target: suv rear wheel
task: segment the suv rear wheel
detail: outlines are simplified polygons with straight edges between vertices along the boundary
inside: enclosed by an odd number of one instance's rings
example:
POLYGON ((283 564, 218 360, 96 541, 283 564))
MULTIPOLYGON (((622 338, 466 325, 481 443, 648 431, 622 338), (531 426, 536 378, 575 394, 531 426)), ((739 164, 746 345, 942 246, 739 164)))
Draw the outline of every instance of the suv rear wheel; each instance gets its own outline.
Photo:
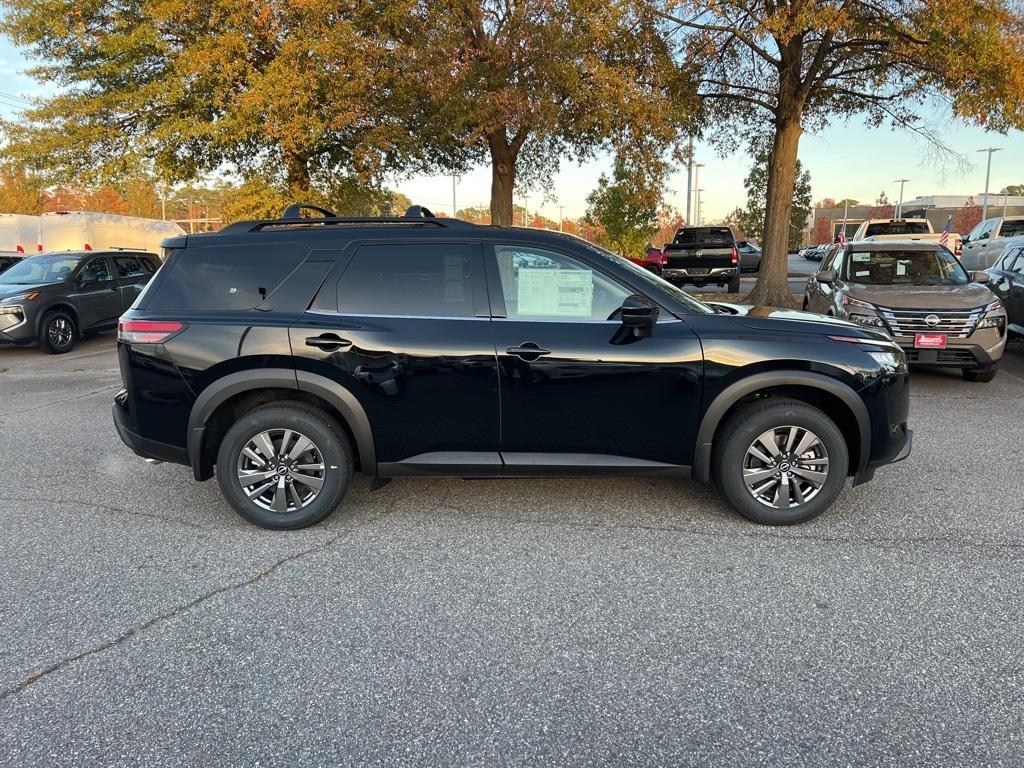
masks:
POLYGON ((729 418, 722 428, 715 446, 714 471, 720 491, 733 508, 745 517, 761 524, 776 525, 796 524, 812 519, 829 507, 841 491, 846 479, 849 461, 846 443, 834 422, 818 409, 798 401, 771 398, 740 409, 729 418))
POLYGON ((47 354, 63 354, 72 351, 78 337, 78 330, 73 317, 68 312, 61 310, 56 310, 46 314, 40 326, 39 341, 41 347, 47 354))
POLYGON ((333 418, 311 407, 299 404, 275 404, 259 407, 246 414, 229 429, 218 450, 216 473, 223 496, 244 519, 261 527, 273 529, 296 529, 317 523, 330 514, 342 501, 352 476, 351 450, 346 434, 333 418))

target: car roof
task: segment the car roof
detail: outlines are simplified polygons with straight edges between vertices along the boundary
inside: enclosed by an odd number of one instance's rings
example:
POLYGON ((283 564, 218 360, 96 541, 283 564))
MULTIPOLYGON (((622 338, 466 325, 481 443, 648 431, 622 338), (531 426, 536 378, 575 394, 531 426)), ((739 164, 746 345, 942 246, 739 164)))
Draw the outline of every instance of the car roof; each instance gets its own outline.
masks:
POLYGON ((936 241, 906 240, 860 240, 847 242, 847 250, 859 252, 868 251, 889 251, 926 250, 936 250, 944 247, 936 241))

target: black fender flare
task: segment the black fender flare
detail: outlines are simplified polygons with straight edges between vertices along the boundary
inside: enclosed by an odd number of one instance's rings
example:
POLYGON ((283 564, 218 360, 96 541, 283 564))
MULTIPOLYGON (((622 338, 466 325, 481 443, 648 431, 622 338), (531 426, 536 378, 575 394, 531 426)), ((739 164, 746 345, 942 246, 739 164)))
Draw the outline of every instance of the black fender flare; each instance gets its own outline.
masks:
POLYGON ((197 479, 204 479, 201 457, 203 441, 207 424, 219 406, 229 399, 245 392, 266 389, 286 389, 305 392, 315 395, 332 405, 346 421, 355 439, 355 448, 363 473, 376 475, 376 458, 374 441, 368 418, 362 406, 353 394, 335 381, 319 375, 282 368, 261 369, 255 374, 251 371, 243 371, 224 376, 204 389, 194 403, 188 420, 186 445, 189 462, 197 479))
POLYGON ((50 312, 56 310, 65 311, 72 316, 78 332, 78 336, 81 337, 83 333, 81 322, 77 307, 66 299, 58 298, 41 307, 36 312, 35 323, 35 336, 38 337, 41 332, 43 319, 50 312))
POLYGON ((743 397, 759 390, 785 386, 802 386, 821 390, 840 399, 852 412, 857 422, 861 447, 858 464, 850 474, 857 474, 865 469, 869 460, 871 443, 871 424, 866 406, 854 390, 846 384, 824 375, 805 371, 773 371, 753 375, 742 379, 725 388, 710 404, 704 414, 699 428, 695 447, 693 477, 700 482, 707 483, 711 481, 711 461, 714 436, 726 412, 743 397))

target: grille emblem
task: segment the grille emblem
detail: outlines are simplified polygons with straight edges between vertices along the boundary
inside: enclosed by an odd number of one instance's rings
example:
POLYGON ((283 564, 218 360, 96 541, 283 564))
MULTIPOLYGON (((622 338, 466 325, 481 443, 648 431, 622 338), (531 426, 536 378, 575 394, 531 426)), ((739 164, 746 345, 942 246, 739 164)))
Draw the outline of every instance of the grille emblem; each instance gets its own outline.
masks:
POLYGON ((935 314, 928 314, 924 319, 926 324, 931 327, 937 327, 940 323, 940 318, 935 314))

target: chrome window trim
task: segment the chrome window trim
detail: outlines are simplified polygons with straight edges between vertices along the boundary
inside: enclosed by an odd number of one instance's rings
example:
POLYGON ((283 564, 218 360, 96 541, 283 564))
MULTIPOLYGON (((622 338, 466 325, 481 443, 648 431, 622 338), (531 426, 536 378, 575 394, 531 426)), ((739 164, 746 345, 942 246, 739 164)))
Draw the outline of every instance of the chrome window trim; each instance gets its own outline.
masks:
MULTIPOLYGON (((621 321, 613 320, 576 320, 568 318, 550 318, 494 317, 440 316, 426 315, 357 314, 316 309, 307 309, 305 314, 350 318, 393 319, 430 320, 495 321, 558 323, 601 324, 621 325, 621 321)), ((682 323, 683 321, 673 316, 659 318, 656 324, 677 323, 682 323)))

